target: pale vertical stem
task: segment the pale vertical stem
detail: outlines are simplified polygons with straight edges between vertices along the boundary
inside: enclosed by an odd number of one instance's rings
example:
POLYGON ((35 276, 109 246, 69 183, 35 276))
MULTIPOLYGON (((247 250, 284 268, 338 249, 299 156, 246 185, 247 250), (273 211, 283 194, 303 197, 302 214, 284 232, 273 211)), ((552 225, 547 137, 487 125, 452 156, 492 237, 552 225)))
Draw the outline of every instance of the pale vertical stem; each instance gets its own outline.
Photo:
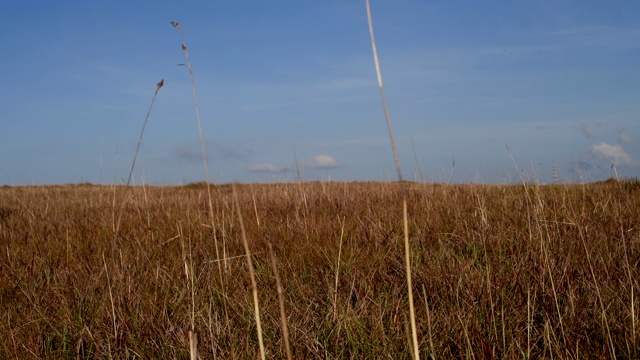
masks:
POLYGON ((339 245, 339 249, 337 262, 336 266, 335 283, 334 302, 333 307, 333 312, 334 320, 338 319, 337 318, 337 301, 338 293, 339 271, 339 267, 341 256, 341 251, 344 233, 344 217, 342 220, 342 226, 339 245))
MULTIPOLYGON (((111 304, 112 316, 114 335, 114 340, 117 340, 117 328, 116 319, 115 308, 113 299, 111 283, 110 284, 109 274, 106 262, 104 255, 103 251, 102 256, 106 274, 109 291, 110 302, 111 304)), ((111 354, 110 343, 110 342, 107 342, 107 343, 109 347, 109 351, 111 354)), ((110 353, 110 358, 112 357, 110 353)))
POLYGON ((190 352, 190 360, 197 360, 198 358, 197 345, 197 334, 193 331, 189 331, 190 352))
POLYGON ((233 183, 233 189, 234 201, 238 216, 241 231, 242 239, 251 280, 255 315, 261 360, 265 360, 265 354, 263 341, 259 307, 258 291, 256 279, 250 251, 247 240, 246 233, 242 216, 238 199, 235 183, 233 183))
POLYGON ((197 122, 200 138, 200 142, 203 159, 203 163, 205 174, 205 179, 207 183, 207 187, 209 190, 209 178, 208 167, 206 159, 206 154, 202 130, 201 121, 198 102, 194 76, 190 62, 190 59, 187 46, 186 45, 186 39, 184 34, 180 26, 177 22, 172 22, 172 25, 180 31, 182 42, 182 50, 184 51, 187 63, 186 66, 189 72, 191 83, 197 122))
POLYGON ((423 291, 423 295, 425 299, 425 303, 427 314, 428 327, 429 337, 429 342, 431 350, 431 359, 435 360, 436 359, 436 355, 435 348, 433 343, 431 314, 428 302, 426 291, 424 285, 422 287, 423 291))
MULTIPOLYGON (((119 230, 121 225, 122 215, 123 209, 127 199, 126 195, 127 196, 131 182, 136 161, 145 129, 158 92, 164 84, 164 80, 162 79, 157 85, 157 86, 153 96, 143 123, 142 129, 140 134, 128 177, 126 185, 127 191, 119 207, 118 214, 114 230, 114 240, 112 248, 112 256, 114 256, 116 243, 118 239, 119 230)), ((115 191, 116 191, 114 186, 114 206, 115 204, 115 191)))
POLYGON ((131 181, 137 157, 143 136, 145 128, 158 92, 164 83, 163 78, 157 85, 156 89, 144 120, 143 125, 138 141, 131 167, 127 182, 127 186, 129 186, 131 181))
POLYGON ((257 205, 255 193, 251 184, 250 186, 252 194, 253 203, 254 207, 254 210, 256 218, 256 222, 259 227, 260 225, 260 220, 257 208, 257 205))
MULTIPOLYGON (((392 127, 385 94, 375 38, 374 33, 370 5, 370 1, 366 0, 367 14, 372 47, 378 82, 386 121, 390 139, 399 182, 403 181, 400 163, 392 127)), ((415 312, 413 300, 410 259, 409 235, 406 193, 406 187, 403 192, 403 211, 405 254, 407 282, 410 312, 411 331, 413 346, 413 355, 414 359, 419 360, 419 350, 415 317, 415 312)))
MULTIPOLYGON (((194 76, 190 62, 190 59, 186 43, 186 39, 179 23, 172 21, 171 23, 180 33, 182 41, 182 50, 184 51, 186 59, 186 66, 188 70, 191 82, 197 122, 199 134, 201 151, 203 160, 203 164, 205 175, 205 179, 207 190, 209 211, 210 213, 210 219, 213 230, 215 233, 215 225, 211 192, 210 185, 209 174, 202 128, 197 95, 194 76)), ((216 255, 219 258, 217 238, 218 237, 214 236, 216 255)), ((219 262, 219 270, 220 276, 222 279, 222 266, 219 262)))
POLYGON ((195 278, 193 262, 192 249, 191 237, 189 237, 189 261, 191 277, 190 281, 191 289, 192 310, 191 315, 191 331, 194 332, 195 330, 195 278))
POLYGON ((416 167, 417 170, 420 177, 420 181, 422 181, 422 183, 425 179, 421 168, 417 157, 416 151, 412 137, 410 140, 412 148, 413 155, 416 167))
POLYGON ((287 357, 288 360, 291 360, 292 358, 290 347, 288 327, 287 324, 287 319, 284 304, 284 290, 282 286, 280 278, 274 253, 272 247, 271 242, 268 243, 271 260, 276 282, 279 303, 281 319, 281 323, 285 345, 287 357))
POLYGON ((177 228, 181 246, 183 262, 184 263, 186 280, 190 288, 191 298, 191 312, 190 316, 191 324, 190 329, 188 333, 189 339, 190 359, 197 359, 197 334, 195 331, 195 277, 193 269, 191 238, 189 238, 189 243, 188 256, 184 244, 184 237, 180 223, 178 223, 177 228))
POLYGON ((400 164, 394 137, 389 113, 382 78, 374 33, 370 5, 370 1, 366 0, 367 11, 369 27, 376 70, 385 116, 389 134, 394 158, 399 181, 403 181, 400 164))
POLYGON ((295 145, 293 148, 294 154, 294 158, 296 166, 297 178, 299 187, 301 192, 305 207, 305 214, 304 212, 305 220, 305 227, 306 225, 306 215, 308 212, 308 206, 306 198, 306 194, 303 189, 302 186, 302 180, 300 171, 300 167, 298 162, 296 150, 295 145))
POLYGON ((633 277, 630 270, 630 263, 628 257, 626 239, 624 235, 624 230, 625 229, 621 228, 624 255, 626 268, 629 279, 630 291, 630 309, 632 329, 632 343, 635 343, 637 338, 636 333, 636 320, 635 307, 634 284, 633 277))
MULTIPOLYGON (((215 221, 212 201, 211 188, 207 161, 203 134, 199 109, 199 106, 195 84, 195 78, 192 69, 185 36, 179 23, 171 20, 170 24, 180 32, 182 43, 182 50, 184 51, 186 60, 186 66, 188 70, 191 82, 195 110, 199 134, 200 144, 203 161, 203 166, 205 174, 205 179, 207 191, 209 213, 213 236, 215 251, 217 259, 221 259, 216 231, 215 221)), ((223 293, 225 290, 225 285, 223 278, 222 263, 218 261, 218 270, 220 283, 223 293)), ((225 315, 228 325, 229 323, 229 318, 227 308, 226 300, 225 296, 222 296, 225 315)), ((223 252, 225 248, 225 240, 223 237, 223 252)), ((226 264, 227 260, 223 253, 224 264, 226 264)))
POLYGON ((404 233, 405 253, 406 271, 410 312, 411 328, 414 352, 414 359, 419 360, 419 352, 415 316, 415 312, 413 299, 411 274, 410 257, 409 237, 407 204, 406 199, 403 199, 403 211, 404 233))
POLYGON ((531 357, 531 328, 532 316, 531 311, 532 307, 531 304, 530 285, 528 285, 527 288, 527 354, 526 359, 530 359, 531 357))

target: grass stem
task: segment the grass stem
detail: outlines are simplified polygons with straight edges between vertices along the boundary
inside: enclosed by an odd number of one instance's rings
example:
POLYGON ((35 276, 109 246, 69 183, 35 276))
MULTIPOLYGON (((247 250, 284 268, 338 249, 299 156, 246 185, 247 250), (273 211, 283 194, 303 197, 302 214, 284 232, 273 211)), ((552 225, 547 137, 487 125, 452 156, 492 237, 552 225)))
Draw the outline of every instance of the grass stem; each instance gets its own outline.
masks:
MULTIPOLYGON (((112 287, 109 276, 109 272, 107 267, 106 260, 103 253, 102 255, 103 261, 104 266, 107 279, 111 309, 112 320, 114 335, 114 341, 117 341, 117 328, 115 308, 112 291, 112 287)), ((109 351, 111 354, 110 343, 108 341, 109 351)), ((112 358, 112 356, 110 353, 110 358, 112 358)))
MULTIPOLYGON (((157 85, 153 96, 144 120, 141 132, 139 137, 127 180, 126 185, 126 192, 124 197, 121 202, 119 207, 118 212, 116 223, 114 231, 114 239, 113 243, 112 256, 114 255, 120 229, 122 217, 123 210, 126 203, 129 192, 135 166, 142 140, 145 129, 152 109, 159 90, 164 84, 164 79, 162 79, 157 85)), ((115 204, 115 186, 114 188, 114 206, 115 204)))
POLYGON ((414 359, 419 360, 419 353, 416 324, 414 303, 413 299, 412 284, 411 274, 410 253, 409 239, 408 218, 407 203, 406 199, 403 199, 403 213, 404 233, 405 255, 406 275, 408 291, 409 305, 410 310, 411 332, 413 343, 413 347, 414 359))
POLYGON ((333 305, 333 315, 334 321, 337 320, 337 301, 338 293, 339 273, 339 269, 342 250, 342 245, 344 233, 344 217, 341 222, 342 226, 341 227, 341 232, 339 244, 339 249, 337 261, 336 265, 335 278, 334 298, 333 305))
POLYGON ((284 340, 287 358, 287 360, 291 360, 292 358, 289 339, 289 334, 287 322, 287 318, 285 310, 284 301, 284 291, 279 274, 275 257, 271 243, 268 243, 270 256, 275 278, 276 282, 279 305, 280 310, 281 324, 283 334, 282 335, 284 340))
POLYGON ((395 163, 399 181, 403 181, 403 178, 398 154, 394 137, 384 89, 382 77, 375 39, 370 6, 370 0, 366 0, 367 13, 374 59, 378 81, 387 126, 390 139, 395 163))
POLYGON ((262 360, 265 360, 265 353, 263 341, 258 295, 258 290, 252 258, 247 239, 244 223, 238 199, 237 190, 234 182, 233 187, 234 202, 237 213, 240 226, 243 245, 245 251, 247 263, 251 281, 253 298, 255 318, 256 323, 260 354, 262 360))

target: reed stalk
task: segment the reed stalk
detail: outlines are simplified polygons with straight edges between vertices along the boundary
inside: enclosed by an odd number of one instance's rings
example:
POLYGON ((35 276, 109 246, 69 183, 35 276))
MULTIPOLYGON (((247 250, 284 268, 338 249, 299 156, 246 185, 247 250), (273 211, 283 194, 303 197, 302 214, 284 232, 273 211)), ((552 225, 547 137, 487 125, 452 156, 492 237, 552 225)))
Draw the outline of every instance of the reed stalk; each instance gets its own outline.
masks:
MULTIPOLYGON (((403 187, 403 222, 405 250, 405 256, 406 276, 410 311, 411 331, 413 347, 412 355, 415 360, 419 360, 419 348, 416 325, 412 286, 410 256, 409 234, 408 223, 408 215, 406 193, 406 187, 403 187)), ((392 127, 385 94, 375 38, 371 13, 370 0, 366 0, 366 4, 368 21, 376 72, 386 121, 399 182, 403 184, 403 180, 400 163, 392 127)))

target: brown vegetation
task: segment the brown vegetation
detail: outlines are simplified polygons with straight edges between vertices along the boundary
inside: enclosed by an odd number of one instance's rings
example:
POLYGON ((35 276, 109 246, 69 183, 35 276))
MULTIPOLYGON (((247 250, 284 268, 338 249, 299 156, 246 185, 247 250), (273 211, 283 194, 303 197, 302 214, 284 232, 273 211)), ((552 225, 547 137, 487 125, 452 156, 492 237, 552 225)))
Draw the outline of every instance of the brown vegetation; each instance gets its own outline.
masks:
MULTIPOLYGON (((404 256, 402 198, 407 196, 413 289, 420 353, 426 358, 639 358, 638 290, 640 279, 640 187, 637 182, 622 181, 587 185, 506 186, 369 183, 310 183, 237 186, 238 201, 255 270, 266 358, 286 358, 273 259, 279 273, 293 358, 411 358, 411 341, 404 256)), ((0 187, 0 358, 188 358, 191 328, 195 329, 200 358, 257 358, 258 343, 251 284, 231 185, 212 186, 213 208, 209 206, 206 184, 180 187, 136 187, 129 193, 119 186, 0 187), (118 237, 113 237, 119 206, 126 195, 118 237)))

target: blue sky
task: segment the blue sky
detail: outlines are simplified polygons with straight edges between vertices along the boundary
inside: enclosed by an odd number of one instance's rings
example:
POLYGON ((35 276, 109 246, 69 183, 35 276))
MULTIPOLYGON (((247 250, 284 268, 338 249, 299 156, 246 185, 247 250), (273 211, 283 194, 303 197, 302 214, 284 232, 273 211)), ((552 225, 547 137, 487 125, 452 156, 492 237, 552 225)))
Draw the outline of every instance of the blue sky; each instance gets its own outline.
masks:
MULTIPOLYGON (((365 1, 18 1, 0 2, 0 149, 0 184, 122 183, 126 180, 145 115, 159 80, 164 79, 146 128, 136 166, 135 184, 180 184, 204 180, 197 125, 188 71, 177 64, 185 62, 179 33, 169 22, 178 20, 184 31, 194 72, 211 181, 218 183, 296 181, 296 159, 303 180, 384 181, 397 178, 380 98, 367 23, 365 1)), ((496 183, 518 182, 519 175, 511 156, 526 179, 550 183, 555 162, 560 181, 602 180, 612 176, 612 162, 619 177, 640 177, 640 1, 463 1, 371 0, 373 21, 387 98, 404 177, 411 180, 496 183)))

